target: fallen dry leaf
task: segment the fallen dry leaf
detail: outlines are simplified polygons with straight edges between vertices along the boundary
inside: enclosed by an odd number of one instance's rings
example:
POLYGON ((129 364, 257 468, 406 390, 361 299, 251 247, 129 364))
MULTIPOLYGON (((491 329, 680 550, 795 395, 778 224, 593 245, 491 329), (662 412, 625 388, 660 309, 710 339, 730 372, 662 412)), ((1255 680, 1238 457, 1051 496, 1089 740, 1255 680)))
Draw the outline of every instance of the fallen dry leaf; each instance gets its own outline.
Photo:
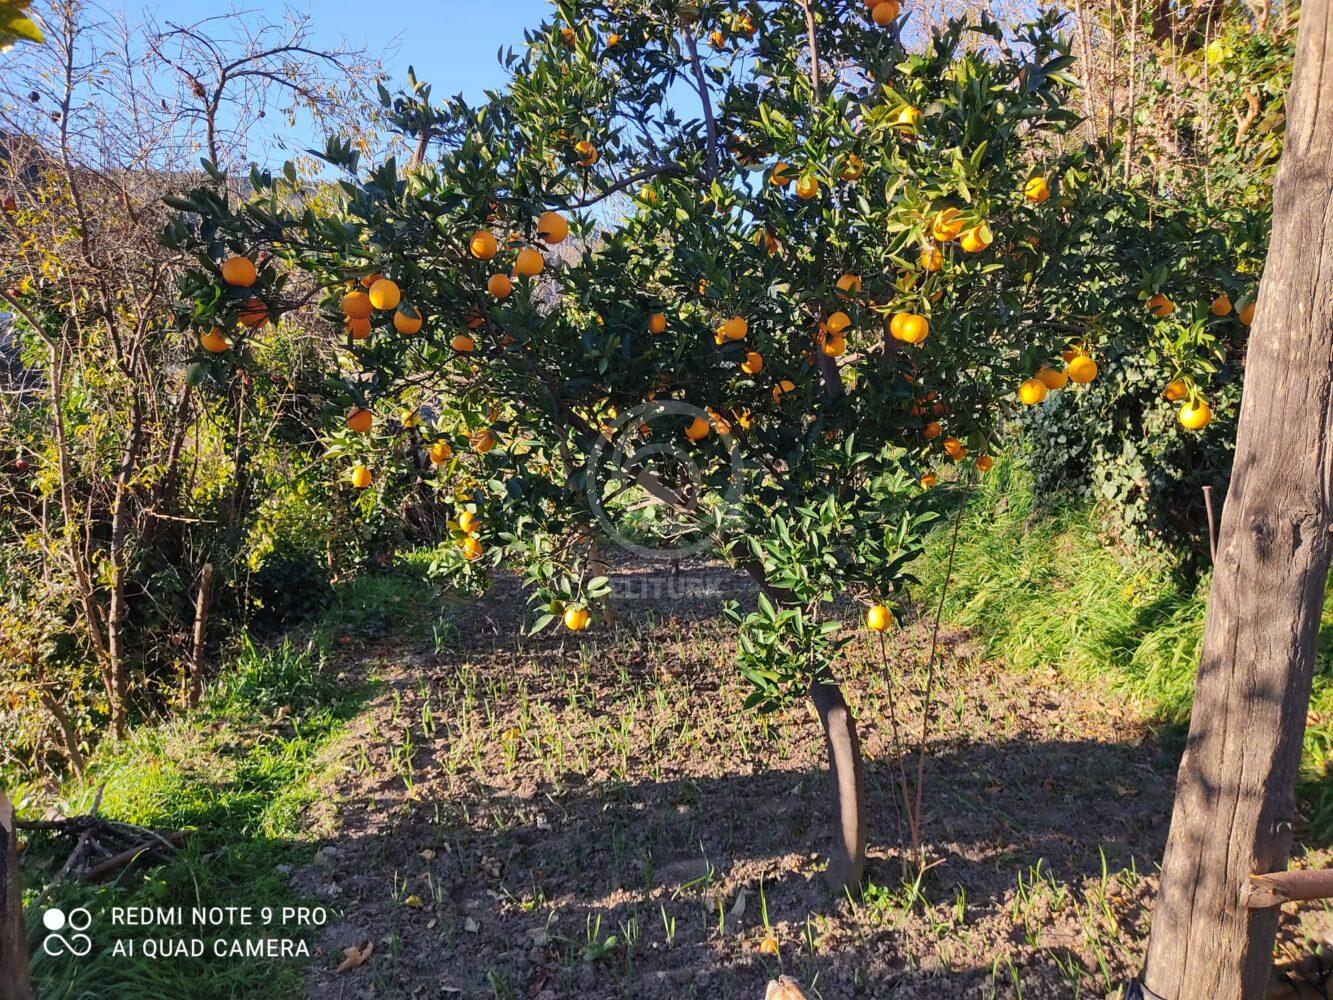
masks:
POLYGON ((359 967, 371 957, 374 951, 374 942, 368 939, 360 946, 353 945, 343 949, 344 958, 336 969, 336 973, 344 973, 359 967))

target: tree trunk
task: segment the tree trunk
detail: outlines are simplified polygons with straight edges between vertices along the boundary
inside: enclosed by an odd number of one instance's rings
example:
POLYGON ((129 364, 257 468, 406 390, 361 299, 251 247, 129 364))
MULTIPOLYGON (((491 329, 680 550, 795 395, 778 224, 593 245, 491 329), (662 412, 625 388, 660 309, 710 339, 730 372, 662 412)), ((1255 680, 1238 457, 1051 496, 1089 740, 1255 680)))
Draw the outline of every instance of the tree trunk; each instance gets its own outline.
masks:
POLYGON ((1231 488, 1224 509, 1187 749, 1180 768, 1177 794, 1148 949, 1143 985, 1163 1000, 1254 1000, 1265 995, 1279 910, 1247 908, 1241 899, 1250 875, 1285 870, 1291 847, 1294 798, 1329 560, 1329 505, 1333 497, 1333 210, 1333 0, 1307 0, 1302 8, 1294 78, 1288 98, 1288 136, 1276 187, 1274 231, 1251 336, 1231 488))
POLYGON ((29 958, 22 906, 22 899, 17 850, 17 826, 13 807, 4 793, 0 791, 0 1000, 28 1000, 31 996, 29 958))
POLYGON ((833 890, 858 895, 864 873, 866 846, 865 800, 862 755, 854 718, 838 686, 831 683, 816 683, 811 685, 811 697, 819 715, 826 739, 832 795, 833 833, 827 879, 833 890))
POLYGON ((196 599, 196 610, 192 641, 189 689, 187 701, 188 707, 196 707, 201 700, 205 684, 205 662, 207 626, 211 597, 214 568, 212 563, 206 563, 202 569, 196 599))

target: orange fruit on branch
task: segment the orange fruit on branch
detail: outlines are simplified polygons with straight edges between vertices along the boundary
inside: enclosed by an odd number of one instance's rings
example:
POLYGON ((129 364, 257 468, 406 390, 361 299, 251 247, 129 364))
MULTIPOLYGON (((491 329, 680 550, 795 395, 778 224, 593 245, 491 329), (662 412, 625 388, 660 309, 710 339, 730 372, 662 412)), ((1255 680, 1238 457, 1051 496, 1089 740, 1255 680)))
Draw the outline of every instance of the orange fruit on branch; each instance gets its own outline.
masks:
POLYGON ((648 326, 650 332, 654 334, 662 334, 667 328, 667 320, 665 314, 659 312, 651 314, 648 326))
POLYGON ((567 237, 569 233, 569 223, 556 211, 547 211, 539 218, 537 226, 537 235, 549 245, 556 245, 562 243, 567 237))
POLYGON ((352 470, 350 480, 353 487, 357 489, 365 489, 369 487, 373 480, 371 471, 366 467, 362 465, 357 465, 352 470))
POLYGON ((1152 296, 1147 302, 1147 308, 1153 316, 1159 319, 1163 319, 1169 317, 1175 310, 1175 305, 1165 294, 1157 293, 1152 296))
POLYGON ((463 353, 471 353, 475 351, 475 344, 471 337, 463 334, 460 334, 453 337, 451 341, 451 346, 456 352, 463 353))
POLYGON ((1183 427, 1189 430, 1199 430, 1207 426, 1212 420, 1212 411, 1208 403, 1201 398, 1196 397, 1185 403, 1178 412, 1178 420, 1183 427))
POLYGON ((1048 367, 1044 367, 1039 369, 1035 376, 1038 379, 1045 385, 1048 390, 1059 390, 1065 386, 1069 377, 1065 372, 1058 371, 1048 367))
POLYGON ((1034 377, 1026 380, 1019 387, 1018 394, 1020 401, 1025 405, 1031 406, 1039 404, 1045 400, 1048 390, 1045 384, 1039 379, 1034 377))
POLYGON ((358 433, 368 432, 372 427, 374 418, 372 412, 368 408, 356 407, 349 415, 346 420, 346 425, 349 430, 358 433))
POLYGON ((1229 314, 1232 310, 1232 304, 1228 295, 1224 292, 1218 295, 1210 304, 1210 311, 1212 315, 1220 317, 1229 314))
POLYGON ((344 328, 345 333, 352 339, 358 341, 364 340, 368 338, 371 332, 371 321, 367 318, 361 318, 359 319, 347 319, 344 328))
POLYGON ((512 292, 513 288, 512 283, 507 276, 501 273, 498 273, 491 276, 488 281, 487 286, 488 291, 492 296, 498 300, 502 300, 508 297, 512 292))
POLYGON ((1023 189, 1024 197, 1029 201, 1040 204, 1048 200, 1050 193, 1047 179, 1043 176, 1035 176, 1026 181, 1023 189))
POLYGON ((374 309, 385 311, 395 309, 401 300, 401 293, 397 284, 389 279, 381 278, 372 285, 367 294, 371 304, 374 309))
POLYGON ((542 272, 544 265, 544 258, 540 252, 531 248, 525 248, 519 252, 516 263, 516 272, 520 275, 526 277, 534 277, 542 272))
POLYGON ((257 279, 257 270, 253 262, 244 256, 233 256, 224 262, 221 267, 221 272, 223 279, 228 285, 236 287, 251 287, 257 279))
POLYGON ((479 260, 491 260, 498 252, 498 244, 493 234, 485 230, 479 230, 473 234, 470 240, 469 249, 472 256, 479 260))
POLYGON ((239 322, 248 328, 255 329, 262 327, 269 321, 270 316, 267 304, 257 298, 250 298, 243 306, 238 316, 239 322))
POLYGON ((887 26, 898 17, 900 8, 897 0, 881 0, 872 8, 871 17, 878 26, 887 26))
POLYGON ((742 370, 751 375, 756 375, 762 371, 764 363, 762 356, 759 352, 749 352, 740 366, 742 370))
POLYGON ((393 322, 395 328, 400 334, 409 335, 416 334, 422 328, 423 322, 422 318, 418 311, 408 306, 402 306, 394 313, 393 322))
POLYGON ((1092 358, 1084 354, 1076 357, 1068 364, 1067 370, 1069 378, 1077 384, 1087 384, 1094 380, 1098 373, 1098 366, 1092 358))
POLYGON ((588 627, 590 620, 590 614, 586 609, 580 606, 572 606, 565 609, 563 616, 563 622, 570 631, 579 632, 584 630, 588 627))
POLYGON ((215 354, 225 352, 229 347, 228 342, 219 328, 215 327, 200 336, 200 345, 205 351, 215 354))
POLYGON ((892 614, 889 608, 882 604, 875 604, 868 608, 866 614, 866 625, 870 630, 881 632, 887 630, 893 622, 892 614))
POLYGON ((1185 380, 1177 379, 1168 383, 1163 392, 1164 397, 1167 401, 1176 402, 1186 399, 1189 394, 1189 390, 1185 380))
POLYGON ((371 316, 372 307, 369 295, 363 291, 351 291, 342 297, 341 306, 344 315, 349 319, 367 319, 371 316))

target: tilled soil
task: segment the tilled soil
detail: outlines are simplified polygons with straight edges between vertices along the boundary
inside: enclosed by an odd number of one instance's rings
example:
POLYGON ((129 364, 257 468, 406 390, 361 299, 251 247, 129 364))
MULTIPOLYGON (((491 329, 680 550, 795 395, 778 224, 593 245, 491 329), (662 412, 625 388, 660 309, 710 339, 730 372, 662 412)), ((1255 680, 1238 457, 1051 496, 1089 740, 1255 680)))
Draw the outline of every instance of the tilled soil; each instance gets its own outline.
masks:
MULTIPOLYGON (((831 895, 822 878, 829 798, 823 739, 813 712, 802 704, 763 720, 741 706, 748 690, 735 668, 735 629, 719 615, 724 600, 753 601, 750 585, 715 563, 672 574, 664 568, 625 565, 615 572, 617 622, 523 638, 524 594, 511 577, 438 628, 437 648, 412 652, 381 644, 347 670, 377 668, 387 687, 339 749, 338 767, 309 821, 324 842, 315 864, 295 875, 296 886, 342 914, 319 941, 308 990, 314 997, 761 998, 768 980, 785 971, 814 998, 1111 997, 1140 961, 1170 807, 1176 758, 1160 746, 1142 710, 1105 686, 1044 673, 1017 673, 980 657, 980 643, 955 628, 943 631, 924 781, 924 835, 932 865, 922 877, 904 877, 904 823, 885 678, 892 679, 894 716, 911 751, 920 733, 929 623, 889 636, 886 667, 875 639, 862 636, 847 649, 841 679, 859 720, 865 754, 871 837, 868 883, 859 901, 831 895), (345 947, 375 946, 364 963, 339 973, 345 947)), ((1286 918, 1285 939, 1326 935, 1319 910, 1286 918)))

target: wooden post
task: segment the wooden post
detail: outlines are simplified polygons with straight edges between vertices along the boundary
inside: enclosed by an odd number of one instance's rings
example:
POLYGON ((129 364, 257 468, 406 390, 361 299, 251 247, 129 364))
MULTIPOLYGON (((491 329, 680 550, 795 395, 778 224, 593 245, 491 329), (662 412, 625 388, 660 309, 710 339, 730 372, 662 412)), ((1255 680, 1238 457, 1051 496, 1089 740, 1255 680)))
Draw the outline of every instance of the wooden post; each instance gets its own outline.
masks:
POLYGON ((13 807, 4 792, 0 790, 0 838, 4 839, 0 847, 0 1000, 30 1000, 31 991, 28 948, 23 915, 21 885, 17 846, 17 824, 13 807))
POLYGON ((1184 752, 1143 979, 1148 992, 1166 1000, 1260 1000, 1265 994, 1278 918, 1278 908, 1249 908, 1250 876, 1285 870, 1292 841, 1294 790, 1301 755, 1319 622, 1330 561, 1330 505, 1333 501, 1333 187, 1333 0, 1308 0, 1302 6, 1294 76, 1287 103, 1288 132, 1275 192, 1274 229, 1249 343, 1233 475, 1223 514, 1188 742, 1184 752))

